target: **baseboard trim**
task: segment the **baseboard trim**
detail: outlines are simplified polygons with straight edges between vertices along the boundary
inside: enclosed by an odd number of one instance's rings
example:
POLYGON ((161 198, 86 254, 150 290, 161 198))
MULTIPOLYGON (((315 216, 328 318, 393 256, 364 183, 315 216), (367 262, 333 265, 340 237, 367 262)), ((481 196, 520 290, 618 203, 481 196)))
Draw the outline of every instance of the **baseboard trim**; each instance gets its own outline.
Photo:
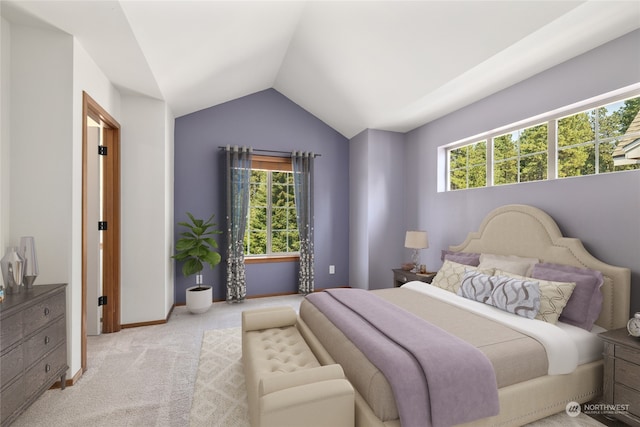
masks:
POLYGON ((145 326, 149 326, 163 324, 167 323, 176 305, 177 304, 173 304, 167 315, 165 319, 158 320, 152 321, 123 324, 121 326, 122 329, 133 328, 145 326))

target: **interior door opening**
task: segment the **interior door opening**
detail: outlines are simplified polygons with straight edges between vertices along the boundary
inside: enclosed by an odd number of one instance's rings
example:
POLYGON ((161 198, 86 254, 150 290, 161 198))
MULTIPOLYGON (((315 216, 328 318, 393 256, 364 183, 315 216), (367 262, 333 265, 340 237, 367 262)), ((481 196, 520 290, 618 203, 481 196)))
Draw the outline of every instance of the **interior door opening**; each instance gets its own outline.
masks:
POLYGON ((83 117, 82 236, 82 370, 86 371, 86 347, 87 335, 116 332, 121 329, 120 320, 120 126, 116 120, 93 100, 88 94, 83 93, 83 117))

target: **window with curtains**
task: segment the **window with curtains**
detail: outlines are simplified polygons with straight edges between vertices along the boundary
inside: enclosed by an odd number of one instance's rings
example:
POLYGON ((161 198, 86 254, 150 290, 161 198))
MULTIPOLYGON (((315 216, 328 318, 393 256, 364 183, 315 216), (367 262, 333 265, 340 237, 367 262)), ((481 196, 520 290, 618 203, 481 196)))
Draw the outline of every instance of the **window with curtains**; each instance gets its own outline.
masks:
POLYGON ((300 244, 296 215, 294 183, 291 158, 264 156, 253 156, 249 185, 250 192, 247 219, 247 225, 244 236, 245 263, 274 260, 298 259, 300 244))

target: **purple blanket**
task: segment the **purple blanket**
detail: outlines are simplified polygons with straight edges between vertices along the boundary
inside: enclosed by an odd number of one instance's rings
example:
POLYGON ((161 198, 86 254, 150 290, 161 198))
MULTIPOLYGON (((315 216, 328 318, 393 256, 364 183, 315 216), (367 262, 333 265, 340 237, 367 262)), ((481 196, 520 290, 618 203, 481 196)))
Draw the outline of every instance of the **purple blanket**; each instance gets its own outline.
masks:
POLYGON ((357 289, 332 289, 322 292, 308 295, 307 299, 313 304, 347 336, 385 376, 393 391, 403 427, 449 426, 499 414, 499 406, 496 380, 493 368, 486 356, 475 347, 397 306, 385 301, 371 292, 357 289))

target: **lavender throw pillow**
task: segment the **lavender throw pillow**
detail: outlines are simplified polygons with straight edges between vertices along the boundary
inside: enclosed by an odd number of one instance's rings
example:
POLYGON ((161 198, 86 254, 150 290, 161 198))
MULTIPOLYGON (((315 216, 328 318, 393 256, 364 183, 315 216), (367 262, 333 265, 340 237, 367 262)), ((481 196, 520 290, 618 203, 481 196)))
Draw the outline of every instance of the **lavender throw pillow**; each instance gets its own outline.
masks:
POLYGON ((600 315, 603 301, 603 297, 600 289, 604 281, 602 273, 591 269, 548 263, 539 263, 534 266, 531 277, 546 280, 565 282, 575 282, 576 285, 571 296, 563 310, 559 318, 560 321, 591 331, 594 323, 600 315))
POLYGON ((481 254, 477 253, 456 252, 447 250, 442 250, 441 257, 441 261, 448 260, 461 264, 472 266, 478 266, 480 262, 479 259, 481 254))

